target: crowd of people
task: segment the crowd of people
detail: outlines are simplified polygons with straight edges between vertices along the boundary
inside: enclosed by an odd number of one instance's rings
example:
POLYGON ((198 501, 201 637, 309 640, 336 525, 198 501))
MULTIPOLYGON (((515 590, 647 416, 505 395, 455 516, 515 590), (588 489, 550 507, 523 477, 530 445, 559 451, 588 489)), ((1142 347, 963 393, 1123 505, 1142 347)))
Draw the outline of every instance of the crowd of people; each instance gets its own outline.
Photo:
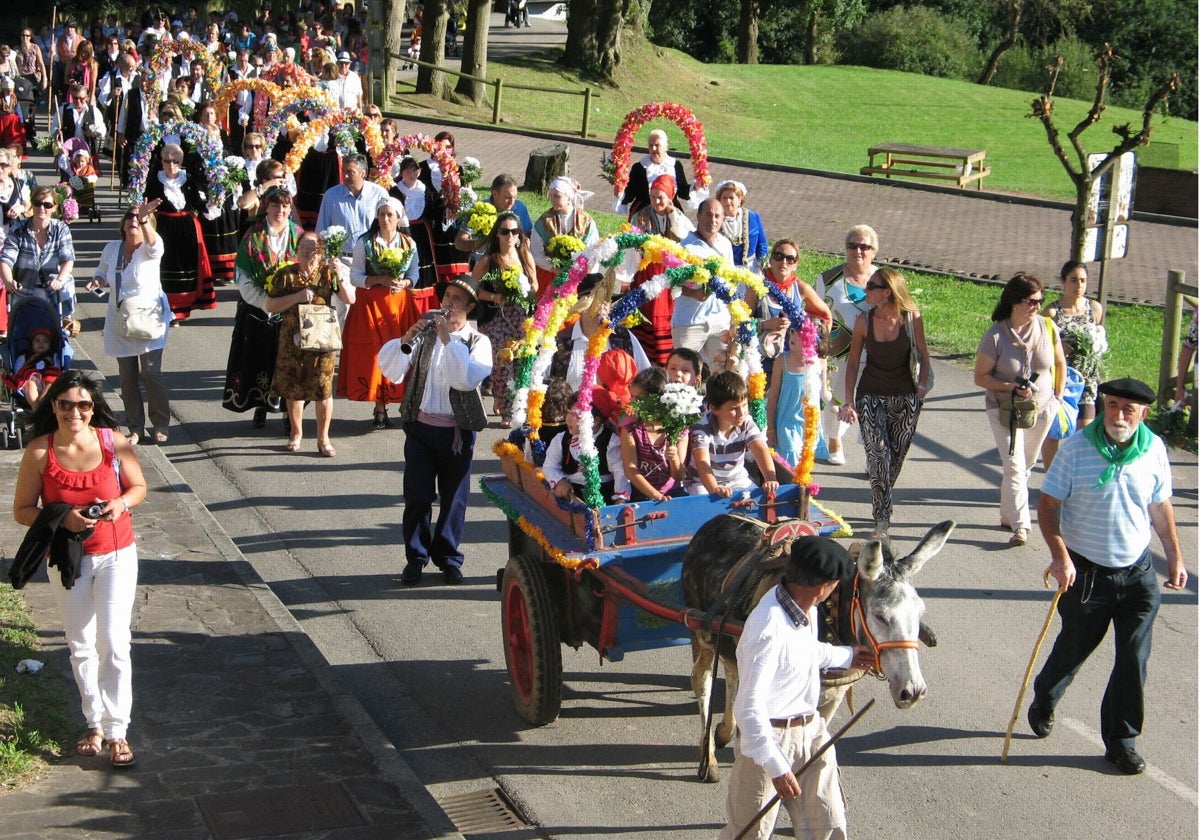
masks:
MULTIPOLYGON (((67 315, 73 309, 75 252, 58 190, 28 183, 19 172, 22 147, 36 132, 33 106, 21 111, 16 79, 59 102, 49 127, 81 195, 90 163, 107 155, 128 182, 136 139, 155 121, 175 128, 152 149, 143 198, 122 214, 119 239, 107 244, 86 290, 107 296, 103 352, 118 363, 125 434, 93 381, 77 373, 46 376, 44 340, 33 350, 22 388, 31 399, 33 430, 13 505, 19 522, 32 526, 46 518, 80 537, 79 560, 61 594, 88 730, 76 750, 129 766, 129 621, 137 562, 128 512, 146 495, 134 448, 141 442, 168 443, 171 412, 161 364, 171 327, 216 303, 216 285, 234 282, 238 298, 221 404, 263 428, 271 414, 282 415, 288 453, 302 451, 305 405, 315 405, 317 454, 337 457, 330 433, 335 394, 369 406, 362 419, 373 431, 392 427, 391 408, 404 430, 404 586, 417 586, 431 564, 449 585, 462 583, 463 549, 475 438, 488 424, 486 398, 501 429, 518 419, 512 349, 537 301, 561 269, 564 238, 585 249, 600 240, 597 224, 584 207, 591 195, 569 176, 548 185, 549 209, 534 220, 518 197, 517 178, 503 173, 491 179, 486 218, 450 211, 440 159, 459 157, 452 134, 440 132, 426 159, 402 156, 382 179, 364 141, 349 155, 327 136, 314 143, 293 173, 285 163, 295 128, 268 137, 258 92, 242 91, 221 114, 206 64, 177 49, 158 112, 149 111, 146 58, 167 43, 196 40, 221 66, 220 79, 309 80, 347 109, 375 121, 386 143, 399 136, 398 126, 364 98, 365 39, 349 5, 339 11, 315 0, 277 21, 268 8, 253 22, 228 14, 168 16, 155 9, 135 22, 95 21, 85 37, 71 19, 56 33, 22 31, 23 46, 0 58, 0 131, 9 104, 23 135, 0 154, 0 279, 14 306, 25 296, 51 297, 67 315), (245 184, 216 201, 186 119, 246 169, 245 184), (336 312, 336 343, 313 325, 336 312)), ((725 179, 710 191, 690 183, 659 130, 615 200, 634 228, 670 239, 691 255, 747 269, 771 282, 772 295, 744 294, 768 383, 765 427, 754 421, 730 311, 710 285, 694 282, 645 302, 635 322, 616 324, 595 366, 586 357, 617 296, 653 281, 663 266, 643 265, 624 288, 594 282, 557 335, 544 389, 541 435, 526 451, 563 503, 577 503, 586 494, 585 452, 596 449, 604 501, 660 501, 683 495, 732 496, 757 487, 772 493, 809 452, 835 468, 845 464, 846 431, 857 425, 865 453, 875 534, 887 535, 895 512, 893 494, 934 378, 922 315, 900 271, 876 264, 881 237, 865 223, 846 230, 844 262, 810 280, 797 275, 800 247, 790 236, 771 239, 744 183, 725 179)), ((1033 526, 1027 482, 1039 458, 1056 458, 1050 438, 1079 349, 1066 343, 1068 326, 1102 324, 1105 313, 1086 297, 1086 266, 1065 264, 1060 299, 1048 302, 1042 281, 1021 273, 1006 284, 979 345, 974 373, 1002 463, 999 522, 1012 545, 1024 545, 1033 526)), ((753 812, 772 786, 790 800, 801 793, 794 777, 761 775, 786 766, 771 738, 772 716, 812 720, 813 673, 796 671, 798 706, 757 715, 738 789, 730 794, 731 820, 753 812)), ((1058 526, 1080 496, 1067 469, 1082 457, 1074 441, 1065 449, 1039 523, 1055 551, 1055 576, 1069 586, 1076 567, 1124 568, 1144 561, 1143 544, 1103 559, 1058 526)), ((763 625, 807 625, 813 607, 846 567, 845 553, 821 542, 794 553, 787 584, 756 620, 763 625)), ((1071 425, 1088 426, 1102 393, 1130 418, 1101 424, 1118 450, 1146 397, 1136 385, 1101 386, 1094 372, 1084 380, 1071 425)), ((1081 657, 1057 650, 1030 713, 1035 732, 1048 735, 1053 710, 1081 657)), ((1131 745, 1142 723, 1122 706, 1122 724, 1105 725, 1113 761, 1130 773, 1140 766, 1131 745)), ((1163 508, 1171 493, 1156 465, 1146 521, 1169 544, 1174 528, 1163 508)), ((1089 435, 1107 465, 1128 463, 1095 429, 1089 435)), ((855 651, 808 651, 824 665, 851 662, 855 651)), ((1174 546, 1171 586, 1186 580, 1174 546)), ((1138 435, 1143 452, 1166 458, 1138 435)))

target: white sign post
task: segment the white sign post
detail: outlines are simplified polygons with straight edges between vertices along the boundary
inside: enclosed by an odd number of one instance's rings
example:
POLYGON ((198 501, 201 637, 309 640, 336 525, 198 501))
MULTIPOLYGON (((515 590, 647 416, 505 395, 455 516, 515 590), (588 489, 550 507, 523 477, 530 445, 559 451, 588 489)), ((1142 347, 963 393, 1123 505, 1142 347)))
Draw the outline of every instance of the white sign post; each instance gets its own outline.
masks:
MULTIPOLYGON (((1108 170, 1092 183, 1089 191, 1084 222, 1086 229, 1082 260, 1091 262, 1100 261, 1100 272, 1097 284, 1097 296, 1102 306, 1106 305, 1107 294, 1105 278, 1108 259, 1122 259, 1127 254, 1129 219, 1132 209, 1137 167, 1136 154, 1131 151, 1120 156, 1108 170)), ((1094 170, 1107 158, 1106 154, 1089 155, 1089 166, 1094 170)))

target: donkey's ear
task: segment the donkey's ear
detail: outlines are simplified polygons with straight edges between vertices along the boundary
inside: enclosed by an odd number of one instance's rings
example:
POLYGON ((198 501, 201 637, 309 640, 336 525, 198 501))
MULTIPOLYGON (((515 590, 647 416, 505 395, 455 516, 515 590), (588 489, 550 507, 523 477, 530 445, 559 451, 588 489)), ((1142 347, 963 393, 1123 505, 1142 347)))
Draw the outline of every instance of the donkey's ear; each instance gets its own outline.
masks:
POLYGON ((945 544, 956 525, 955 521, 947 520, 932 527, 910 555, 897 561, 898 568, 907 575, 915 575, 929 559, 938 554, 945 544))
POLYGON ((876 540, 872 540, 863 544, 857 556, 857 565, 859 573, 864 580, 871 581, 878 579, 884 568, 883 550, 882 543, 876 540))

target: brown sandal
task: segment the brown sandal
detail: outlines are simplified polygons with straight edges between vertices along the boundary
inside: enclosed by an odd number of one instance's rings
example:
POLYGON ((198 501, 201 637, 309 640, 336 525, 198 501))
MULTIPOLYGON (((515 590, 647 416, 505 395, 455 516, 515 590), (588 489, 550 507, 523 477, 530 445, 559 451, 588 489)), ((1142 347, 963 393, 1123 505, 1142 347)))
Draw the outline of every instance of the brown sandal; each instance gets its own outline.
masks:
POLYGON ((76 751, 78 755, 86 757, 93 757, 99 755, 104 743, 103 736, 99 729, 93 729, 78 740, 76 744, 76 751))
POLYGON ((136 758, 125 739, 114 739, 107 742, 110 754, 110 762, 113 767, 123 768, 133 766, 136 762, 136 758))

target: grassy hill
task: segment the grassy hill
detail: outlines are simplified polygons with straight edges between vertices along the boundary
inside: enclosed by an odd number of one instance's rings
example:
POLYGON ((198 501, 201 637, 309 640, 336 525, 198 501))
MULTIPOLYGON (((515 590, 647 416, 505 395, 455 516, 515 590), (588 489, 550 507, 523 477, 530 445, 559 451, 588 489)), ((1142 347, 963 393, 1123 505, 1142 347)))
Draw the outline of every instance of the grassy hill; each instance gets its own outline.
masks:
MULTIPOLYGON (((753 66, 702 64, 683 54, 630 38, 614 87, 596 88, 590 120, 590 135, 606 140, 613 137, 627 112, 649 101, 670 100, 689 106, 704 124, 711 155, 851 173, 867 163, 866 148, 881 141, 984 148, 993 171, 986 188, 1064 199, 1073 197, 1073 187, 1048 145, 1042 123, 1029 116, 1035 94, 911 74, 847 66, 753 66)), ((505 124, 568 133, 579 132, 582 98, 513 90, 505 95, 502 119, 505 124)), ((557 50, 489 64, 487 76, 507 83, 579 90, 589 82, 556 66, 557 50)), ((1179 144, 1181 169, 1197 166, 1197 122, 1156 116, 1153 141, 1179 144)), ((1128 122, 1140 126, 1141 112, 1112 107, 1082 138, 1090 151, 1104 151, 1116 141, 1111 128, 1128 122)), ((490 119, 491 109, 473 109, 426 97, 403 96, 407 109, 415 106, 482 121, 490 119)), ((1087 112, 1089 103, 1058 99, 1055 110, 1063 137, 1087 112)), ((673 132, 672 147, 685 148, 682 134, 673 132)))

